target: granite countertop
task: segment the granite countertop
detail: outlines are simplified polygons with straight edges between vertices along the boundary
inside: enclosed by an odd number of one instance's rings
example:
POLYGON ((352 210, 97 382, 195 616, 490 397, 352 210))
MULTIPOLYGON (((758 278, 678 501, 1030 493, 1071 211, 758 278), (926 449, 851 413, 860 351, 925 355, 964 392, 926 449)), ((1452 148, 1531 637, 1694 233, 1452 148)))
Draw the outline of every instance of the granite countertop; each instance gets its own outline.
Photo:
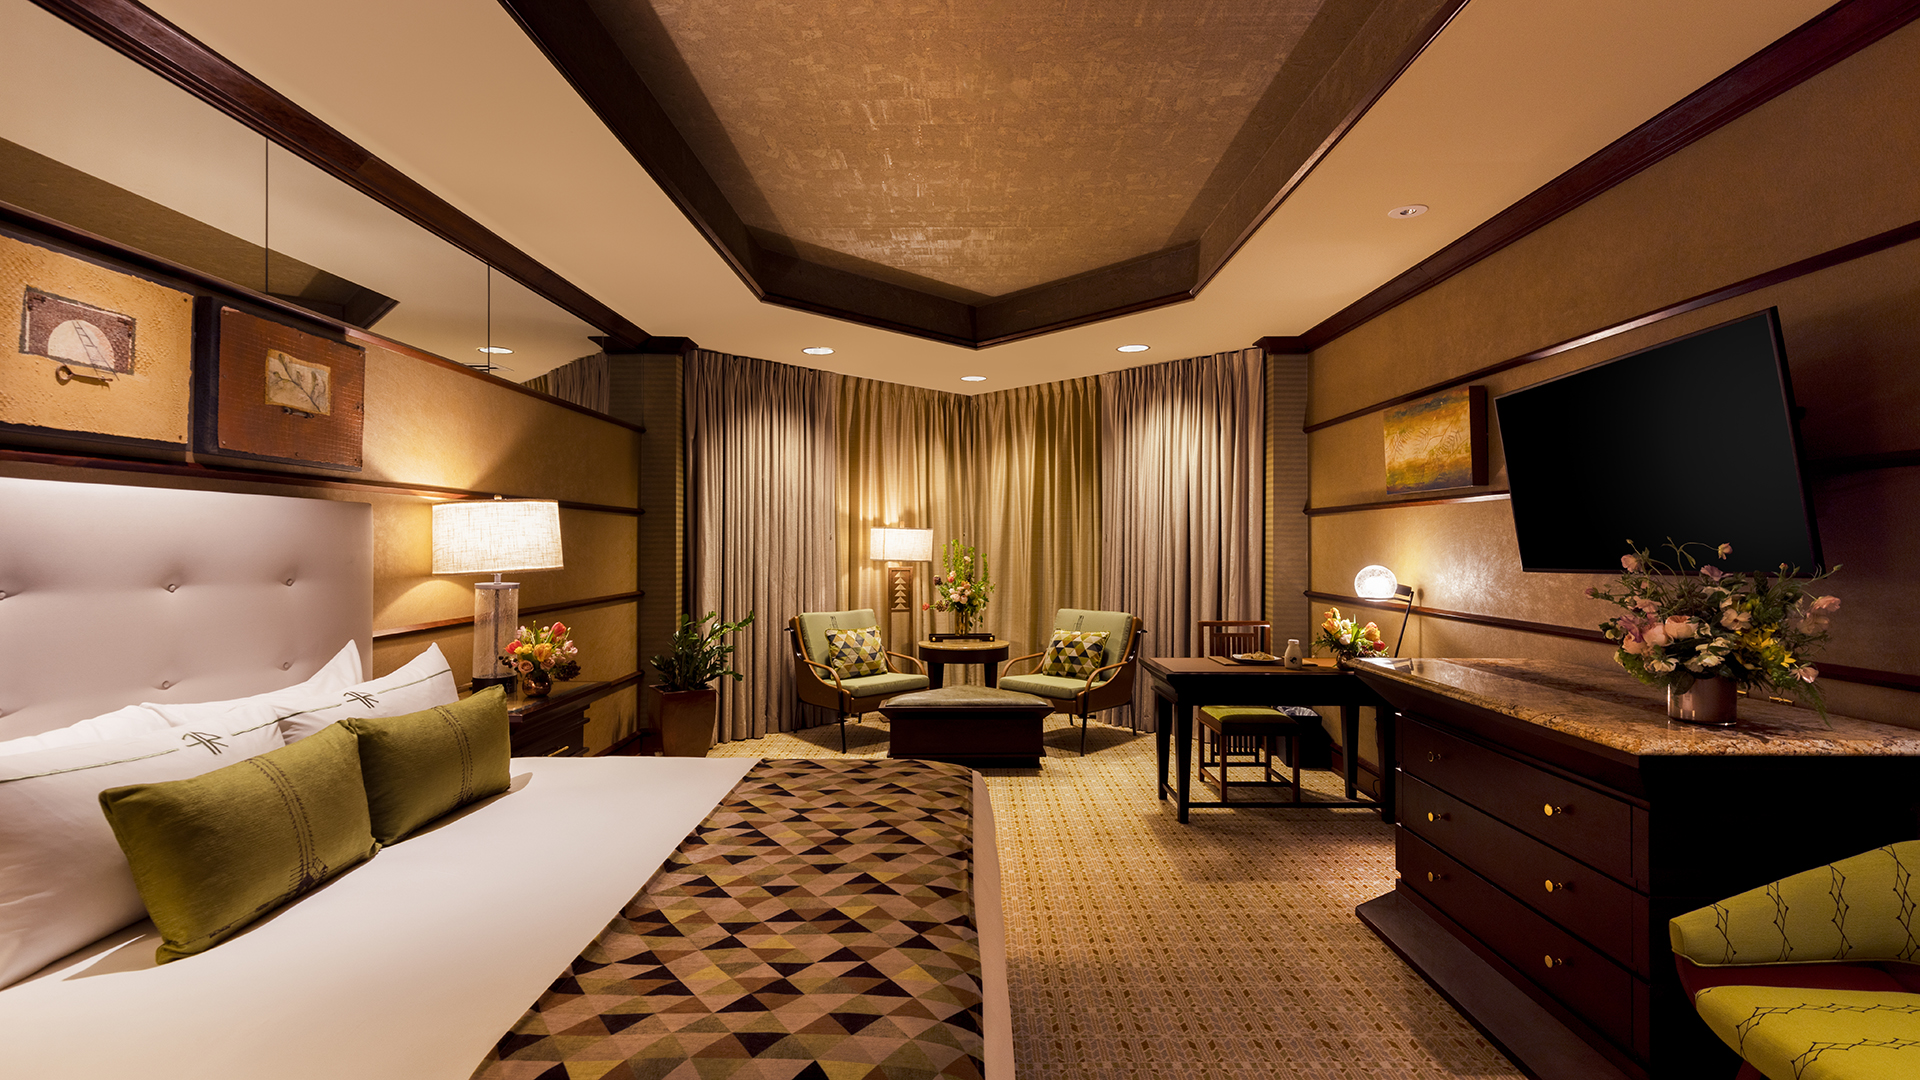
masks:
POLYGON ((1590 668, 1556 661, 1520 659, 1371 659, 1352 662, 1352 668, 1365 676, 1397 682, 1637 756, 1758 756, 1783 755, 1920 756, 1920 730, 1829 714, 1824 723, 1818 712, 1745 696, 1738 702, 1738 723, 1729 727, 1704 727, 1667 718, 1664 692, 1644 685, 1622 670, 1590 668))

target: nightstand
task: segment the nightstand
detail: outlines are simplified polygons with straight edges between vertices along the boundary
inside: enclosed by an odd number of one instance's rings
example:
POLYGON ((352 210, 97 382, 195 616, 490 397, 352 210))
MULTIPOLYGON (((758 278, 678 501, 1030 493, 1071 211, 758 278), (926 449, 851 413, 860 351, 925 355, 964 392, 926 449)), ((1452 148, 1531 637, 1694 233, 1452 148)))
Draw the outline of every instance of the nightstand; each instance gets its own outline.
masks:
MULTIPOLYGON (((611 681, 563 681, 554 683, 551 693, 546 698, 526 698, 517 690, 508 696, 511 755, 517 757, 552 756, 576 756, 586 753, 583 735, 587 709, 592 703, 638 681, 640 674, 636 672, 611 681)), ((470 692, 470 687, 463 689, 463 697, 470 692)))

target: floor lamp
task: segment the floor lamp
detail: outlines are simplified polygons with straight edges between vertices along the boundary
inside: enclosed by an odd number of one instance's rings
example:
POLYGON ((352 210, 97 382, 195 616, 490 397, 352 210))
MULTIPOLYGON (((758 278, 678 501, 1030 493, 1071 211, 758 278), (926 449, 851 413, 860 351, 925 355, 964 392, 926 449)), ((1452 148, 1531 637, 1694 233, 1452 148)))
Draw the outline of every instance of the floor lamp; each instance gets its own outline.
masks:
MULTIPOLYGON (((913 615, 912 597, 913 563, 930 561, 932 552, 932 533, 931 529, 875 528, 870 531, 870 559, 886 561, 889 624, 894 614, 906 613, 910 629, 913 615)), ((901 651, 899 642, 895 642, 895 651, 901 651)))
POLYGON ((1354 582, 1355 594, 1364 599, 1382 600, 1404 598, 1403 624, 1391 656, 1397 657, 1410 617, 1414 591, 1411 586, 1400 583, 1392 570, 1382 565, 1374 564, 1365 567, 1357 573, 1354 582))
POLYGON ((518 636, 518 582, 502 581, 503 572, 562 568, 563 560, 557 501, 497 499, 439 503, 432 506, 433 574, 493 574, 493 580, 475 584, 472 684, 475 691, 497 684, 510 690, 517 677, 502 659, 506 646, 518 636))

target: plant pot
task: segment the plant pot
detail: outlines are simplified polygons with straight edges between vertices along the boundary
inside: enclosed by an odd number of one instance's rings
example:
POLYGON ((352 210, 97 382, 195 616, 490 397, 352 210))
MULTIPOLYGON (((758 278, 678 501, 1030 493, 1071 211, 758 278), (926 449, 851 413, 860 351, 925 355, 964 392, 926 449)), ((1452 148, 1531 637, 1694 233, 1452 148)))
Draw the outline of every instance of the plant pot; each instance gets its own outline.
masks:
POLYGON ((660 733, 663 753, 667 756, 704 757, 713 744, 719 704, 717 690, 664 691, 650 684, 647 688, 652 704, 653 725, 660 733))
POLYGON ((1738 696, 1732 680, 1715 677, 1695 680, 1687 691, 1679 692, 1670 684, 1667 689, 1669 717, 1676 720, 1710 726, 1727 726, 1736 722, 1738 696))

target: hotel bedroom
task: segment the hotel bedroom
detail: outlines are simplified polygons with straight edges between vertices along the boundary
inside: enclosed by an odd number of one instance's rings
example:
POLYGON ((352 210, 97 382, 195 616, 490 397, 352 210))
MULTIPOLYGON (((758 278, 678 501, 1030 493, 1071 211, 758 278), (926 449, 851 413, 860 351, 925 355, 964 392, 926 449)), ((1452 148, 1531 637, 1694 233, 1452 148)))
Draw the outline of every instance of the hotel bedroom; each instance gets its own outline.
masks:
MULTIPOLYGON (((240 1077, 1920 1076, 1905 858, 1920 859, 1920 651, 1901 612, 1920 606, 1920 2, 1309 0, 1240 4, 675 4, 647 1, 0 0, 0 320, 0 541, 0 973, 0 1075, 240 1077), (1830 634, 1733 702, 1724 728, 1673 718, 1706 700, 1645 663, 1687 639, 1591 593, 1707 579, 1553 564, 1515 524, 1542 466, 1509 453, 1521 391, 1729 325, 1756 326, 1818 581, 1759 575, 1758 586, 1809 590, 1780 631, 1830 634), (488 564, 455 558, 452 513, 516 508, 549 514, 554 552, 488 564), (577 667, 541 697, 487 645, 521 629, 570 638, 577 667), (658 665, 709 612, 725 625, 708 697, 675 695, 658 665), (1377 658, 1336 659, 1322 627, 1331 609, 1379 628, 1377 658), (1440 423, 1451 472, 1402 457, 1415 423, 1440 423), (1264 625, 1239 646, 1215 647, 1203 621, 1264 625), (1284 652, 1297 641, 1311 671, 1210 653, 1284 652), (883 649, 877 690, 841 691, 883 649)), ((1592 505, 1663 485, 1708 500, 1763 468, 1740 440, 1769 421, 1660 371, 1574 417, 1589 471, 1544 479, 1592 505)), ((1729 570, 1772 571, 1711 550, 1728 536, 1675 535, 1729 570)))

